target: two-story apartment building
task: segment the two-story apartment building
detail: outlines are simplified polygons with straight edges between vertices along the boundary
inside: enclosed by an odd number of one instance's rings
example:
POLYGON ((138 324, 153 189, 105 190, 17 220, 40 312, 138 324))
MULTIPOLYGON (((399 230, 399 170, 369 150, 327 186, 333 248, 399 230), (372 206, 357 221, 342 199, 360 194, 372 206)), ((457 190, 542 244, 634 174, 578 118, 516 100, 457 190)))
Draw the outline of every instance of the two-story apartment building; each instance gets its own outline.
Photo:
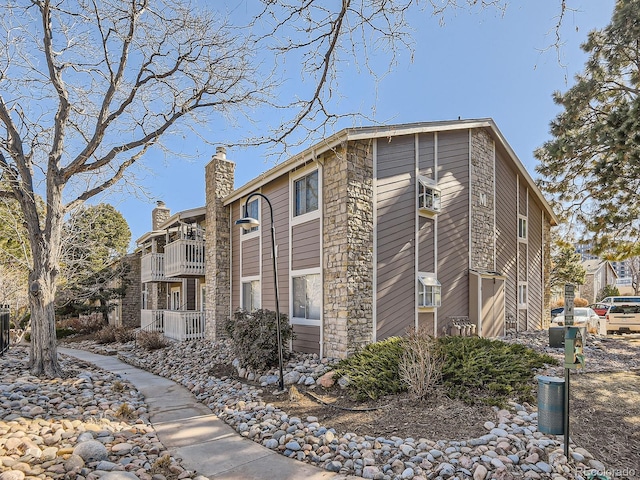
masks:
MULTIPOLYGON (((235 190, 233 165, 221 147, 205 169, 207 196, 203 219, 199 220, 206 231, 204 276, 196 276, 206 310, 206 334, 210 339, 220 335, 222 323, 238 309, 275 308, 271 238, 271 214, 275 231, 280 312, 287 313, 295 331, 293 349, 341 357, 370 342, 405 333, 410 328, 421 328, 435 335, 455 333, 457 323, 471 324, 478 335, 492 337, 504 334, 507 325, 521 330, 540 328, 548 321, 549 231, 558 220, 526 170, 491 119, 481 119, 345 129, 271 169, 235 190), (261 223, 247 232, 234 225, 244 214, 246 199, 256 191, 268 198, 273 210, 261 196, 251 197, 246 214, 261 223)), ((140 240, 150 254, 170 246, 166 222, 140 240)), ((188 288, 181 272, 182 284, 165 288, 188 288)), ((171 228, 177 228, 181 221, 176 218, 171 228)))

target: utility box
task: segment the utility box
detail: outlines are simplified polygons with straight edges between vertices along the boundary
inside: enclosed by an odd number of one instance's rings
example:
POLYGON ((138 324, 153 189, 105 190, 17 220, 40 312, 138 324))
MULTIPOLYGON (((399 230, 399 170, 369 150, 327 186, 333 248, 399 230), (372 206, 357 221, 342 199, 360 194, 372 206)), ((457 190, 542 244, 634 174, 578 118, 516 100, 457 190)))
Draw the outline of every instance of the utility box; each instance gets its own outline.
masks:
POLYGON ((585 361, 583 349, 584 347, 584 333, 582 327, 567 326, 565 334, 565 358, 564 367, 568 369, 578 369, 584 367, 585 361))
POLYGON ((564 408, 565 384, 564 379, 558 377, 542 376, 538 376, 538 394, 537 398, 538 402, 538 430, 542 433, 560 435, 564 434, 564 417, 565 413, 564 408))

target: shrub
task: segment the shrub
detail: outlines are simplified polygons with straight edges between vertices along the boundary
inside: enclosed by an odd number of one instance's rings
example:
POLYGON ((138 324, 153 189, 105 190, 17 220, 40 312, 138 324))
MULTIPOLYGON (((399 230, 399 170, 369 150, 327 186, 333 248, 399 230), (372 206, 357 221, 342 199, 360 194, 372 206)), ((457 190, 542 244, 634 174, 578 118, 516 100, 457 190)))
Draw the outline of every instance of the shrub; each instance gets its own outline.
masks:
POLYGON ((105 327, 101 315, 85 315, 87 316, 69 318, 58 323, 59 325, 71 328, 77 333, 82 334, 88 334, 97 332, 105 327))
POLYGON ((165 348, 168 344, 166 339, 162 333, 154 331, 140 331, 137 335, 136 340, 137 344, 143 348, 147 350, 155 350, 165 348))
POLYGON ((519 344, 510 344, 505 342, 475 337, 442 337, 437 340, 445 356, 445 362, 443 370, 443 380, 450 396, 457 398, 471 404, 478 402, 491 405, 504 406, 508 398, 514 397, 521 401, 534 401, 532 391, 533 387, 532 380, 534 369, 541 368, 546 364, 557 365, 557 361, 548 355, 540 354, 529 348, 519 344))
MULTIPOLYGON (((229 337, 235 354, 244 365, 257 370, 263 370, 278 365, 278 353, 277 336, 276 313, 265 309, 260 309, 253 312, 249 312, 245 310, 237 310, 234 314, 233 319, 229 319, 224 325, 225 332, 229 337)), ((281 331, 282 349, 288 354, 288 341, 293 338, 293 330, 285 314, 280 314, 279 322, 281 331)))
POLYGON ((72 328, 66 327, 56 327, 56 337, 57 339, 61 339, 67 337, 76 333, 72 328))
POLYGON ((136 339, 135 329, 126 327, 116 327, 114 334, 116 342, 121 343, 126 343, 132 341, 136 339))
POLYGON ((587 299, 579 297, 576 297, 574 300, 574 306, 577 307, 585 307, 589 305, 589 301, 587 299))
POLYGON ((431 393, 441 378, 444 359, 441 351, 434 337, 421 330, 410 330, 402 343, 403 350, 400 361, 399 368, 401 380, 407 385, 409 392, 419 399, 425 399, 431 393))
POLYGON ((394 394, 406 390, 406 387, 400 379, 399 365, 403 350, 403 339, 399 337, 392 337, 385 340, 367 345, 351 356, 340 361, 335 368, 335 378, 346 377, 349 381, 349 387, 357 400, 375 399, 388 394, 394 394))
POLYGON ((96 343, 103 344, 112 343, 116 342, 116 331, 117 327, 109 325, 96 332, 94 338, 96 343))

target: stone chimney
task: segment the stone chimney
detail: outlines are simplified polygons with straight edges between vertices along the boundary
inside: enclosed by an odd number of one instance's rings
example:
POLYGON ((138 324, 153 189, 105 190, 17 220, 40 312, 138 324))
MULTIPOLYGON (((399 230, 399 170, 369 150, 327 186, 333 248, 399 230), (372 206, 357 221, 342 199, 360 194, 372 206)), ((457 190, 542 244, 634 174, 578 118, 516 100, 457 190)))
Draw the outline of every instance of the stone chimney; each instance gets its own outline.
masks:
POLYGON ((230 206, 223 206, 224 199, 234 191, 234 176, 235 164, 226 159, 226 149, 222 147, 217 147, 215 155, 205 168, 206 210, 206 233, 205 260, 207 320, 205 324, 207 339, 216 340, 221 334, 224 321, 229 318, 231 305, 231 265, 230 261, 231 243, 230 206))
POLYGON ((164 202, 158 199, 156 208, 153 209, 152 214, 152 231, 158 230, 160 225, 161 225, 169 219, 170 215, 170 210, 166 206, 164 202))

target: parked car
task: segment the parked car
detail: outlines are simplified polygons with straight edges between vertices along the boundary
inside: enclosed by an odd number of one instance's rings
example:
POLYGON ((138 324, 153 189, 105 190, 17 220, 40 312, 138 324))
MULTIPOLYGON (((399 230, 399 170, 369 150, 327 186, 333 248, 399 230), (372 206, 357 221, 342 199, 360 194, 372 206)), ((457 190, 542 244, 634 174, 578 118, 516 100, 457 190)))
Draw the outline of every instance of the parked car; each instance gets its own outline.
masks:
POLYGON ((601 318, 605 318, 608 312, 613 305, 614 304, 601 302, 602 303, 597 303, 589 305, 587 306, 590 308, 594 310, 601 318))
POLYGON ((626 305, 614 305, 609 311, 606 316, 606 329, 607 333, 621 333, 640 332, 640 304, 628 304, 626 305))
MULTIPOLYGON (((588 333, 598 333, 601 319, 599 315, 591 308, 587 307, 578 307, 574 309, 574 318, 573 325, 578 326, 586 326, 588 333)), ((564 326, 565 322, 565 315, 564 312, 552 319, 552 326, 564 326)))
POLYGON ((552 318, 563 313, 564 311, 564 307, 559 307, 551 309, 551 314, 552 318))
POLYGON ((640 296, 610 296, 602 299, 601 303, 628 304, 631 303, 640 303, 640 296))

